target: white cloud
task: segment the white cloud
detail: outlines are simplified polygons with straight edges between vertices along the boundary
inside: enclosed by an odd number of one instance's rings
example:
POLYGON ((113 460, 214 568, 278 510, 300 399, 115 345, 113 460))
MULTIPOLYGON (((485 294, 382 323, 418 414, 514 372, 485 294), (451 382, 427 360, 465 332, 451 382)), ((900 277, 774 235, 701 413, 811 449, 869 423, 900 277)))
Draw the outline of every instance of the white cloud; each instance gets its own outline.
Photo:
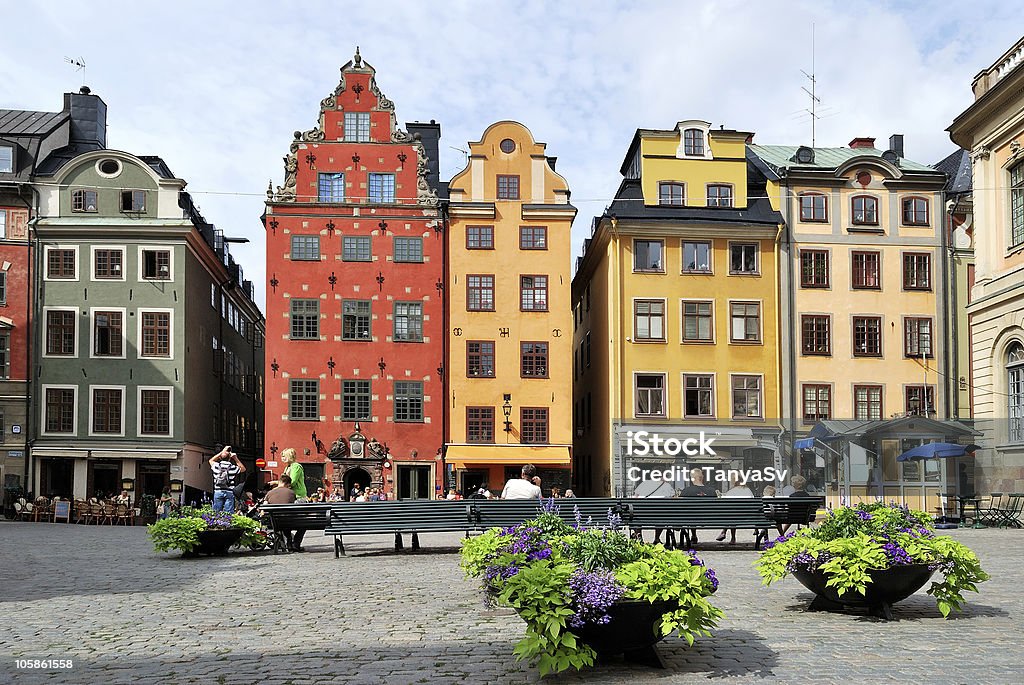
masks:
POLYGON ((377 69, 380 88, 396 102, 399 122, 436 119, 442 124, 442 177, 449 178, 463 167, 462 149, 496 119, 515 119, 529 126, 569 181, 580 213, 573 232, 576 249, 619 183, 618 169, 635 128, 670 128, 678 119, 699 118, 756 133, 758 143, 809 144, 810 124, 796 114, 808 106, 801 69, 811 70, 811 23, 815 23, 817 88, 827 115, 818 122, 818 145, 844 145, 854 136, 871 135, 883 146, 891 133, 904 133, 909 158, 932 164, 954 149, 943 129, 971 102, 970 80, 1016 40, 1023 12, 1016 3, 976 2, 969 8, 938 3, 825 3, 673 2, 616 3, 575 0, 558 3, 403 2, 351 3, 324 2, 239 4, 187 1, 161 5, 106 1, 89 6, 63 1, 20 3, 7 10, 6 21, 20 30, 9 32, 0 51, 0 108, 59 110, 62 92, 78 89, 82 78, 63 57, 85 57, 87 82, 109 105, 109 144, 135 153, 160 155, 188 184, 208 219, 232 235, 248 236, 253 243, 232 248, 262 299, 266 284, 261 216, 267 180, 282 182, 282 163, 294 131, 315 125, 319 101, 337 85, 338 71, 357 46, 377 69))

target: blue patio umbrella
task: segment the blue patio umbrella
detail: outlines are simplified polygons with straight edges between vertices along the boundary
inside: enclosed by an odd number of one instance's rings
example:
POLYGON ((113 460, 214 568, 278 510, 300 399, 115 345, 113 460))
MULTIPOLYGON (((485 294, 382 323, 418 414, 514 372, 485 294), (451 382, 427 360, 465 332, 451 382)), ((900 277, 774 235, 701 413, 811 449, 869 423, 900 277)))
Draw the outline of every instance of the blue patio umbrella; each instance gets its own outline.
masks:
POLYGON ((952 458, 964 456, 974 452, 981 448, 977 445, 963 445, 951 443, 927 443, 906 451, 897 457, 897 461, 914 461, 935 458, 952 458))

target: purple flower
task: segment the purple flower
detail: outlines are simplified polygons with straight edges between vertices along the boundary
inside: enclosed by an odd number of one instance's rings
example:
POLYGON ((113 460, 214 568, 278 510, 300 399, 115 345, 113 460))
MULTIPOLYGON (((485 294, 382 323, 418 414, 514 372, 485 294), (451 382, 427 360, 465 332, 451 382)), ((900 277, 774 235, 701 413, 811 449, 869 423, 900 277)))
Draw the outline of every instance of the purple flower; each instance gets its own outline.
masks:
POLYGON ((608 510, 607 516, 610 528, 614 529, 618 529, 622 524, 622 517, 614 512, 610 507, 608 510))
POLYGON ((608 608, 624 595, 626 589, 616 581, 612 572, 605 570, 586 571, 579 569, 570 576, 569 586, 574 614, 569 620, 570 627, 579 627, 586 623, 606 624, 611 620, 607 612, 608 608))
POLYGON ((872 520, 872 515, 868 512, 861 510, 857 510, 857 514, 860 519, 864 521, 872 520))
POLYGON ((913 559, 905 549, 897 543, 890 540, 890 541, 883 545, 883 549, 889 561, 890 566, 909 565, 913 563, 913 559))

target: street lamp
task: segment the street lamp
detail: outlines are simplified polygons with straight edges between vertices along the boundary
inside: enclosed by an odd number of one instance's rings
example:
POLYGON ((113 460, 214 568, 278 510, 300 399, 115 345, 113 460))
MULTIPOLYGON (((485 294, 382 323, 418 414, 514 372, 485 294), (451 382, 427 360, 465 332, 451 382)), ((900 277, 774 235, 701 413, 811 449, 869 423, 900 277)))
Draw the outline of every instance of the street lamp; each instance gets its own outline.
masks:
POLYGON ((511 394, 505 393, 503 397, 504 401, 502 408, 505 419, 504 426, 504 430, 506 433, 510 433, 512 429, 510 420, 512 408, 511 401, 511 394))

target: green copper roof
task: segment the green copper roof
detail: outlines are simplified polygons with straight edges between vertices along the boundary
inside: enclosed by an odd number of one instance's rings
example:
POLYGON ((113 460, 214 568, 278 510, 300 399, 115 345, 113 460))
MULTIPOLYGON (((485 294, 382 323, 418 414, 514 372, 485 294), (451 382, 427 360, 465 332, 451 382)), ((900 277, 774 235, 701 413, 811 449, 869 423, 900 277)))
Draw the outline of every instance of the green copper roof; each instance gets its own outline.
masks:
MULTIPOLYGON (((747 147, 763 161, 777 170, 785 168, 826 169, 835 169, 852 158, 866 156, 881 157, 884 151, 874 148, 852 148, 844 147, 832 148, 820 147, 814 148, 814 162, 810 164, 801 164, 792 160, 799 146, 781 145, 761 145, 751 144, 747 147)), ((935 168, 903 158, 899 158, 899 167, 906 171, 936 172, 935 168)))

